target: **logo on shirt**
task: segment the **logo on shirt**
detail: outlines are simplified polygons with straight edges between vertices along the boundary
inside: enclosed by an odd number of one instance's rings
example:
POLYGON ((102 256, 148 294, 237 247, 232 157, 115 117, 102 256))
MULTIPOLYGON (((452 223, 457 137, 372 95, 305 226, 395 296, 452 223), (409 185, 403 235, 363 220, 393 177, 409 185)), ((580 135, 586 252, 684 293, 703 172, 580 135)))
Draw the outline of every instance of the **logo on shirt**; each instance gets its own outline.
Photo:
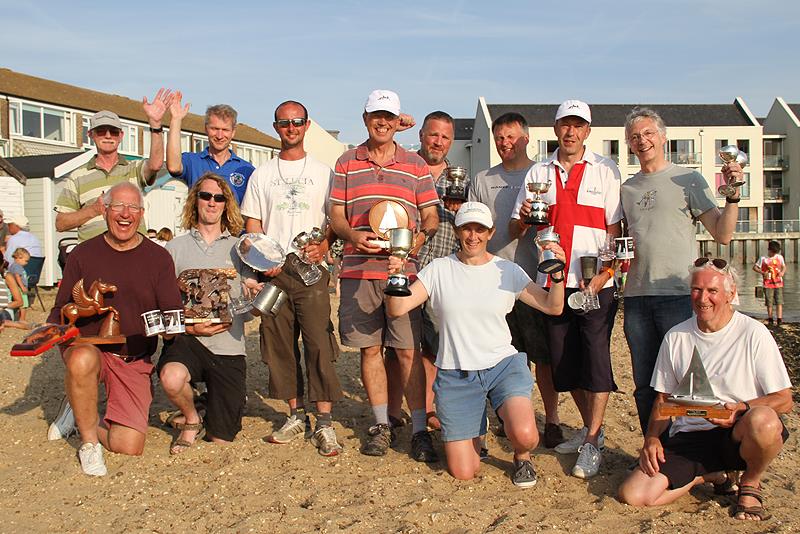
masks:
POLYGON ((231 173, 230 176, 230 181, 233 185, 237 187, 241 187, 245 182, 245 176, 240 173, 231 173))
POLYGON ((657 191, 655 190, 651 190, 644 193, 641 199, 636 203, 640 208, 642 210, 650 210, 654 208, 655 204, 657 191))
POLYGON ((602 191, 595 186, 591 187, 593 188, 588 188, 584 191, 588 194, 597 195, 601 195, 602 191))

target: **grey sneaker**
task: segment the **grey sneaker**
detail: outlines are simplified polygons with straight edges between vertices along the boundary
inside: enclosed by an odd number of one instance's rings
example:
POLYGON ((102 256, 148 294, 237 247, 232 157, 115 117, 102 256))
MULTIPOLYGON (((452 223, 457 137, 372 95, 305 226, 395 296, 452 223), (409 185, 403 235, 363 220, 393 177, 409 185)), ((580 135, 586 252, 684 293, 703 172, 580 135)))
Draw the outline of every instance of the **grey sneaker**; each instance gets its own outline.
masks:
POLYGON ((86 475, 95 476, 105 476, 108 472, 103 457, 103 446, 99 443, 92 443, 88 442, 81 445, 78 454, 82 469, 86 475))
POLYGON ((307 433, 310 434, 310 422, 307 417, 301 419, 294 415, 286 418, 286 421, 282 427, 267 438, 268 442, 279 444, 285 444, 307 433))
POLYGON ((342 446, 338 443, 334 428, 330 426, 319 427, 313 434, 311 438, 312 444, 317 448, 320 455, 328 457, 338 455, 342 450, 342 446))
POLYGON ((602 460, 602 456, 597 447, 590 443, 584 443, 579 449, 579 456, 571 473, 576 477, 586 479, 593 477, 598 473, 602 460))
POLYGON ((389 425, 383 424, 376 424, 369 428, 368 433, 368 439, 363 445, 361 449, 362 454, 370 456, 384 456, 394 441, 395 437, 394 431, 389 425))
POLYGON ((65 439, 77 431, 76 425, 73 411, 66 396, 62 399, 59 412, 54 422, 49 426, 48 433, 48 440, 52 441, 54 440, 65 439))
MULTIPOLYGON (((580 447, 585 443, 588 432, 588 427, 583 427, 579 432, 575 434, 568 440, 558 445, 553 449, 560 454, 570 454, 579 452, 580 447)), ((604 447, 605 435, 603 427, 601 429, 598 438, 598 449, 603 451, 604 447)))
POLYGON ((513 484, 519 487, 528 488, 535 486, 537 482, 537 475, 530 460, 523 460, 521 461, 514 459, 514 472, 512 476, 512 480, 513 484))

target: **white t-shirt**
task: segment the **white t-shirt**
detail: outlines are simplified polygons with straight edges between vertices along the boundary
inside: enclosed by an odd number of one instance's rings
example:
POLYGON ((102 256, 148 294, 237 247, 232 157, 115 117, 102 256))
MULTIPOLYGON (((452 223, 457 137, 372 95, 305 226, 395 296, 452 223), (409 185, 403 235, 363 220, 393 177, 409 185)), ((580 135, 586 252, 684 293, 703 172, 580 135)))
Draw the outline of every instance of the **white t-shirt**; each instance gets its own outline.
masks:
MULTIPOLYGON (((606 237, 606 226, 619 222, 623 218, 620 191, 621 178, 618 166, 611 160, 595 154, 587 148, 581 161, 586 163, 577 196, 577 202, 579 206, 601 210, 605 223, 602 228, 579 224, 581 219, 576 218, 572 238, 569 269, 567 274, 566 287, 574 288, 579 286, 581 275, 580 256, 597 256, 600 248, 604 244, 606 237)), ((566 186, 568 174, 558 160, 558 149, 548 159, 532 166, 525 177, 524 186, 519 190, 516 202, 510 214, 510 218, 519 219, 519 211, 527 197, 532 199, 534 194, 528 191, 527 184, 536 181, 549 181, 551 186, 547 193, 541 195, 543 200, 551 206, 556 206, 557 189, 555 181, 560 173, 562 186, 566 186)), ((537 279, 538 285, 545 285, 548 275, 539 273, 537 279)), ((613 280, 609 279, 604 287, 611 287, 613 280)), ((564 245, 564 236, 560 236, 564 245)), ((527 232, 532 233, 534 228, 527 232)))
MULTIPOLYGON (((733 316, 727 325, 717 332, 705 333, 698 330, 695 316, 678 324, 667 333, 660 348, 651 385, 658 392, 671 393, 678 387, 690 364, 695 346, 697 348, 716 397, 725 402, 737 402, 746 401, 791 387, 790 379, 777 345, 767 328, 759 322, 738 312, 734 312, 733 316)), ((670 430, 670 436, 680 432, 707 430, 716 427, 704 418, 694 417, 676 417, 670 430)))
POLYGON ((435 365, 441 369, 482 370, 492 367, 505 358, 518 352, 511 343, 511 336, 505 317, 511 310, 520 293, 532 281, 523 269, 514 263, 495 256, 485 264, 477 266, 463 264, 454 254, 449 256, 435 259, 418 273, 418 278, 427 290, 432 308, 440 323, 439 346, 435 365))
POLYGON ((302 160, 288 161, 275 158, 257 168, 251 175, 241 206, 241 215, 260 220, 265 234, 280 243, 287 253, 297 251, 291 243, 295 236, 304 231, 308 232, 314 227, 323 227, 326 222, 326 201, 329 195, 331 183, 331 169, 308 155, 302 160))

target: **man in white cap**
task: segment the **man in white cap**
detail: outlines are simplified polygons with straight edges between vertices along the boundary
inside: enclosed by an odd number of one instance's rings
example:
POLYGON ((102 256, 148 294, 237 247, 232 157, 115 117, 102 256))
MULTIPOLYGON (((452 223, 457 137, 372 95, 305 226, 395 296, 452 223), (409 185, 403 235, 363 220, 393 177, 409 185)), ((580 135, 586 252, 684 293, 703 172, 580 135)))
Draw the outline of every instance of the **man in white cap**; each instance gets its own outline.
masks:
MULTIPOLYGON (((597 474, 602 459, 600 452, 604 446, 602 423, 610 392, 617 389, 613 377, 610 353, 610 336, 617 304, 613 296, 613 270, 609 267, 603 270, 598 264, 599 250, 609 236, 618 237, 621 232, 620 172, 615 162, 591 152, 584 144, 591 131, 591 114, 588 104, 578 100, 567 100, 556 110, 554 130, 560 145, 548 159, 533 166, 526 176, 525 183, 549 181, 552 187, 542 197, 549 205, 550 228, 559 234, 566 255, 567 269, 566 298, 584 289, 581 257, 592 257, 596 273, 587 284, 599 299, 599 308, 585 313, 578 312, 565 305, 561 315, 546 318, 556 391, 570 391, 580 412, 584 427, 573 438, 555 447, 558 453, 580 453, 572 472, 575 477, 589 478, 597 474)), ((520 190, 509 227, 512 236, 536 232, 525 221, 532 209, 527 186, 520 190)), ((549 286, 547 275, 539 274, 539 284, 549 286)))
MULTIPOLYGON (((88 136, 97 149, 97 154, 84 165, 73 171, 64 182, 64 188, 56 202, 55 209, 57 213, 55 223, 57 231, 62 232, 77 229, 78 239, 84 241, 101 234, 107 229, 102 213, 101 199, 104 192, 117 183, 128 181, 142 187, 152 184, 164 161, 164 138, 161 120, 173 98, 172 91, 161 88, 151 103, 144 97, 142 108, 147 118, 151 140, 148 160, 130 161, 118 153, 124 134, 123 125, 118 115, 112 111, 104 110, 95 113, 90 119, 88 136)), ((146 228, 142 219, 141 232, 146 236, 146 228)))
POLYGON ((23 215, 17 215, 6 218, 10 236, 6 244, 6 248, 5 257, 10 259, 17 248, 25 248, 34 257, 42 257, 43 255, 40 241, 34 234, 29 231, 29 223, 28 218, 23 215))
POLYGON ((362 377, 376 421, 369 431, 369 438, 362 448, 363 455, 384 456, 395 437, 389 424, 388 411, 387 374, 383 359, 383 346, 394 348, 399 361, 406 398, 412 414, 413 433, 411 455, 417 461, 431 462, 438 460, 426 424, 424 373, 419 353, 421 329, 420 308, 399 317, 388 317, 384 305, 384 291, 387 281, 387 251, 374 243, 380 237, 370 230, 369 211, 378 201, 391 200, 402 206, 408 214, 408 227, 415 232, 411 260, 407 262, 406 273, 413 278, 416 273, 416 254, 424 242, 435 233, 439 222, 437 212, 438 197, 428 166, 419 155, 405 150, 394 141, 394 135, 401 123, 399 96, 389 90, 375 90, 370 94, 364 107, 363 118, 369 137, 363 144, 344 153, 336 163, 330 199, 331 223, 336 234, 346 242, 341 269, 340 333, 343 344, 361 349, 362 377))

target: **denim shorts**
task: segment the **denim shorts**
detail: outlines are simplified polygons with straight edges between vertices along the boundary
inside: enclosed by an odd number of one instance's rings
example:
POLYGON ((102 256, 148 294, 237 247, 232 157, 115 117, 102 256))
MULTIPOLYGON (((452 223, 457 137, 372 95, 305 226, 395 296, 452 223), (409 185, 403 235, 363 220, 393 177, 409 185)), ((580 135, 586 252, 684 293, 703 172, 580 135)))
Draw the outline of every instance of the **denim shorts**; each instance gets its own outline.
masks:
POLYGON ((494 411, 498 410, 506 400, 512 397, 523 397, 530 398, 534 382, 527 364, 527 357, 525 353, 518 353, 502 360, 492 368, 476 371, 466 371, 454 369, 439 369, 433 385, 437 416, 440 420, 443 441, 455 441, 471 439, 487 433, 486 419, 487 415, 486 402, 488 397, 494 411))

